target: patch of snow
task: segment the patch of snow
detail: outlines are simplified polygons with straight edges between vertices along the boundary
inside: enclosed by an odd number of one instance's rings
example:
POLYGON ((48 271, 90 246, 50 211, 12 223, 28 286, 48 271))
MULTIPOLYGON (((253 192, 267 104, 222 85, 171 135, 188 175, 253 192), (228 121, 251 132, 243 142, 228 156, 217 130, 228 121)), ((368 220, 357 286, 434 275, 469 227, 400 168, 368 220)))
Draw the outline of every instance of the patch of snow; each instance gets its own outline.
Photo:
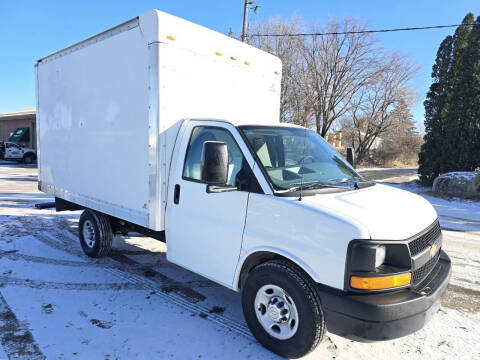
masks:
POLYGON ((476 177, 479 174, 476 172, 448 172, 450 173, 445 173, 440 175, 439 177, 450 178, 462 178, 466 180, 470 180, 476 177))
POLYGON ((413 180, 408 182, 395 184, 386 182, 383 184, 395 187, 415 193, 421 196, 430 202, 436 210, 439 216, 440 223, 443 228, 461 231, 480 231, 480 201, 462 199, 458 198, 446 199, 435 196, 431 193, 430 188, 421 185, 415 180, 413 180))

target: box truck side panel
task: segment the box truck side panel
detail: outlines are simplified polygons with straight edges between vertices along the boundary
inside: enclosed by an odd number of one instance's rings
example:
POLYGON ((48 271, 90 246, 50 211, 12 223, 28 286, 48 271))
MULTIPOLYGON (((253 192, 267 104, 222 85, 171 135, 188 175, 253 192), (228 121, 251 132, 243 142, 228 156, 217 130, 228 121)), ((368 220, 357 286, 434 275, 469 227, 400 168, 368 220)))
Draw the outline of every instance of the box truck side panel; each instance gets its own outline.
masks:
POLYGON ((153 9, 131 21, 42 59, 37 66, 37 121, 40 150, 39 168, 41 189, 56 196, 157 231, 165 229, 166 193, 172 155, 182 119, 191 118, 222 119, 237 125, 254 123, 275 124, 279 122, 279 110, 281 75, 281 63, 278 58, 232 38, 171 15, 153 9))
POLYGON ((107 32, 41 60, 37 66, 37 98, 38 134, 40 141, 39 176, 41 190, 78 204, 148 227, 149 189, 149 57, 148 48, 137 20, 134 20, 122 29, 115 28, 114 33, 107 32))

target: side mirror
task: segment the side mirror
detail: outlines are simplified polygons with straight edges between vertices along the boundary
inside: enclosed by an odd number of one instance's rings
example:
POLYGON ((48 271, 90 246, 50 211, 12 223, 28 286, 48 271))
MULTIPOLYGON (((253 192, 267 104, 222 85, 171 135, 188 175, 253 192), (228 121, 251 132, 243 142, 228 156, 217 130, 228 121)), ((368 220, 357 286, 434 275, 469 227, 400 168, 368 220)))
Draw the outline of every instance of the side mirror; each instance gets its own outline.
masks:
POLYGON ((347 150, 346 155, 346 159, 349 164, 354 168, 356 167, 355 162, 355 155, 354 148, 352 147, 348 147, 347 150))
POLYGON ((212 141, 205 141, 203 147, 201 161, 200 168, 201 166, 201 175, 202 181, 209 185, 223 185, 227 183, 228 177, 228 153, 227 146, 224 142, 212 141))

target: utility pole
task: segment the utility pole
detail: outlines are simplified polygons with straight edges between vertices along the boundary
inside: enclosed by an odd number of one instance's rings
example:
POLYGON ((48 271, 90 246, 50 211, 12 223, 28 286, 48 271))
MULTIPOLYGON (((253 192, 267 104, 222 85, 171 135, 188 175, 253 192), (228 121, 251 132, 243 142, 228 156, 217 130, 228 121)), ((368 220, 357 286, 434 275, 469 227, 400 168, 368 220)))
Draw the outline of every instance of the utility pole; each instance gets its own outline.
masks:
POLYGON ((243 25, 242 38, 242 42, 248 43, 247 42, 247 37, 248 19, 248 8, 252 3, 251 1, 245 0, 244 7, 243 25))

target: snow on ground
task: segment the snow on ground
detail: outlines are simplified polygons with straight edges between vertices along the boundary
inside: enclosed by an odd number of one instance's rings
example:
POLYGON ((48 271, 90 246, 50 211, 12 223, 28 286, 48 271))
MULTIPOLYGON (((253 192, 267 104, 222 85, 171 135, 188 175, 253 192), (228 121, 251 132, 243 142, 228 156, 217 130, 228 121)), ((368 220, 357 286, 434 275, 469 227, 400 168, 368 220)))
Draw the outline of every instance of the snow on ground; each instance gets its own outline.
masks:
MULTIPOLYGON (((431 188, 422 186, 417 181, 417 176, 411 176, 408 181, 396 184, 386 183, 388 185, 392 186, 418 194, 430 202, 435 208, 438 214, 442 228, 447 229, 463 231, 480 231, 480 201, 455 198, 447 199, 436 196, 431 192, 431 188)), ((388 181, 388 179, 383 181, 388 181)))
MULTIPOLYGON (((56 213, 51 210, 36 210, 33 204, 52 199, 36 190, 36 168, 0 166, 0 358, 45 359, 149 359, 153 358, 194 359, 274 359, 278 358, 260 346, 251 335, 243 319, 240 295, 168 262, 165 257, 166 245, 152 239, 135 236, 115 237, 113 253, 107 258, 91 259, 82 254, 76 235, 79 212, 56 213)), ((438 313, 421 331, 397 340, 367 344, 350 341, 328 333, 323 342, 305 359, 465 359, 480 358, 478 336, 480 329, 480 232, 444 231, 444 246, 453 261, 452 281, 438 313)), ((451 211, 463 205, 457 201, 449 204, 451 211)))

